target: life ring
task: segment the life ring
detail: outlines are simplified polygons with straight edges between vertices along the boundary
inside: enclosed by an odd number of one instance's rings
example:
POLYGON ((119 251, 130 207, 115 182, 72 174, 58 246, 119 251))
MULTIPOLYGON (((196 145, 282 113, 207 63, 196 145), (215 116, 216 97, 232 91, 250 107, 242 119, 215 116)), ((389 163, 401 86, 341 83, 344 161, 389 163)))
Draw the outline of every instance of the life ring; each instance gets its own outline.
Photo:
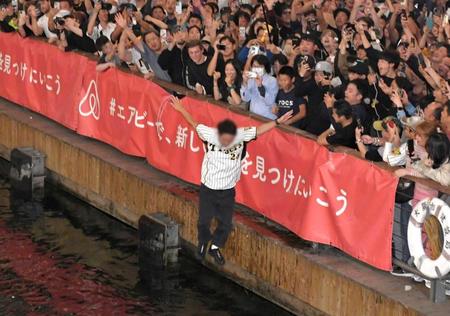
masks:
POLYGON ((420 272, 426 276, 432 278, 439 278, 450 272, 450 207, 443 201, 437 198, 428 198, 419 202, 414 208, 409 219, 408 230, 408 244, 411 256, 413 257, 415 265, 420 272), (442 229, 444 240, 441 255, 435 260, 430 259, 425 253, 422 241, 422 227, 428 216, 433 215, 438 219, 442 229))

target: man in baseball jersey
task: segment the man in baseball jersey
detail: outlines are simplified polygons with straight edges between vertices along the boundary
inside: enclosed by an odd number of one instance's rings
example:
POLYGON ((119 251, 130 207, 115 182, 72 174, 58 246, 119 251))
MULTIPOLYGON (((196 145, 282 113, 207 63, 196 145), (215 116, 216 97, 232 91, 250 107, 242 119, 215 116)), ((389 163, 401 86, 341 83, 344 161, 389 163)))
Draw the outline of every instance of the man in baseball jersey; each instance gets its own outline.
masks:
POLYGON ((220 250, 225 244, 232 227, 232 218, 235 201, 235 185, 239 181, 241 172, 241 162, 246 153, 246 144, 279 124, 283 124, 291 118, 292 110, 276 120, 262 124, 257 127, 238 128, 234 122, 228 119, 220 122, 216 129, 196 122, 183 106, 178 98, 172 96, 172 105, 197 132, 200 139, 204 142, 206 150, 201 168, 201 183, 199 197, 198 243, 198 255, 202 260, 208 251, 218 265, 222 265, 226 262, 220 250), (218 225, 213 234, 210 230, 210 225, 213 218, 217 219, 218 225))

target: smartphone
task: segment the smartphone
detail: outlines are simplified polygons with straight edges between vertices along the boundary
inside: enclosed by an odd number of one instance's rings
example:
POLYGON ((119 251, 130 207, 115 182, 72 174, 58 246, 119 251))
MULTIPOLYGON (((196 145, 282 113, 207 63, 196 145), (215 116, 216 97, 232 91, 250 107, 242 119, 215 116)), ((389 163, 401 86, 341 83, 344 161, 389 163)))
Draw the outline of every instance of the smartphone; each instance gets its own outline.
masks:
POLYGON ((176 3, 176 7, 175 10, 176 14, 182 14, 182 3, 183 2, 179 1, 176 3))
POLYGON ((161 29, 160 32, 160 37, 162 41, 167 41, 167 30, 165 29, 161 29))
POLYGON ((433 14, 430 12, 427 17, 426 20, 426 25, 429 30, 431 30, 433 27, 433 14))
POLYGON ((239 27, 239 34, 241 38, 245 38, 246 36, 246 28, 244 27, 239 27))

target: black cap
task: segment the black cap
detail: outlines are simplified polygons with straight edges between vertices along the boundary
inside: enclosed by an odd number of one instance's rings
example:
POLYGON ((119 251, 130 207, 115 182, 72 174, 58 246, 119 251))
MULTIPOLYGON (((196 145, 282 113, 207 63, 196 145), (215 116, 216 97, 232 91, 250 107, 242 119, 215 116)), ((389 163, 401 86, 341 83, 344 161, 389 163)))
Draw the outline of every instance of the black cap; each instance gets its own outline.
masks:
POLYGON ((358 60, 353 61, 355 62, 349 63, 348 67, 348 71, 354 73, 362 75, 368 75, 369 71, 369 67, 364 61, 358 60))
POLYGON ((309 55, 299 55, 295 58, 294 63, 295 67, 298 68, 303 61, 307 63, 309 66, 311 70, 315 70, 316 60, 313 56, 309 55))

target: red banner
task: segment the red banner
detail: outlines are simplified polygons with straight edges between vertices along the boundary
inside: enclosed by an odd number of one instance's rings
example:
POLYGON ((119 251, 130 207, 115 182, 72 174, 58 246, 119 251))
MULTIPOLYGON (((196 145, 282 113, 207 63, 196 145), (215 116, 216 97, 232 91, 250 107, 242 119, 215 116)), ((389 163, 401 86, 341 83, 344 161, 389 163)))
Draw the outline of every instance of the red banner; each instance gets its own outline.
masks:
MULTIPOLYGON (((302 238, 335 246, 358 259, 383 270, 391 270, 391 246, 393 209, 397 179, 391 174, 367 162, 345 154, 333 153, 311 140, 275 129, 249 144, 248 153, 242 164, 242 178, 237 187, 237 200, 287 228, 302 238)), ((145 157, 152 166, 192 183, 199 184, 201 163, 204 151, 202 143, 194 131, 170 106, 168 93, 152 82, 114 69, 101 73, 96 72, 95 63, 82 56, 60 52, 54 47, 31 40, 23 40, 14 35, 0 34, 0 52, 9 54, 13 60, 20 60, 45 73, 53 72, 59 75, 61 87, 58 95, 11 74, 0 73, 0 77, 5 84, 0 88, 1 95, 58 121, 84 135, 98 139, 110 144, 127 154, 145 157), (40 50, 47 57, 37 58, 26 52, 40 50), (76 74, 67 65, 78 64, 76 74), (11 41, 15 41, 19 45, 10 45, 11 41)), ((259 122, 211 104, 187 97, 182 102, 199 122, 212 126, 225 118, 234 119, 240 126, 259 125, 259 122)))

